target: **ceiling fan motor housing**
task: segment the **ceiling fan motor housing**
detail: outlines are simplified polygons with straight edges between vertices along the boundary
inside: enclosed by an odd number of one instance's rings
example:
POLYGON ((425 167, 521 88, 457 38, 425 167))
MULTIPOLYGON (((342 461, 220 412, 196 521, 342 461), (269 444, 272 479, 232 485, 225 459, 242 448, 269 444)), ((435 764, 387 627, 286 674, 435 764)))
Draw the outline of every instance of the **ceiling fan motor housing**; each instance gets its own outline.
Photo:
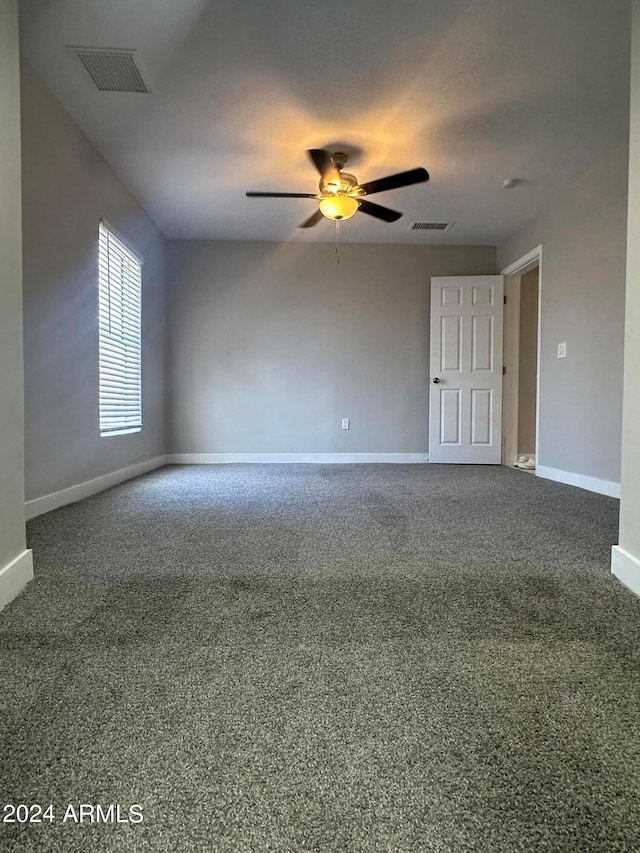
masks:
POLYGON ((324 194, 328 194, 345 193, 352 194, 357 191, 358 187, 356 177, 351 174, 340 171, 335 175, 330 176, 326 182, 322 177, 319 183, 320 192, 324 194))

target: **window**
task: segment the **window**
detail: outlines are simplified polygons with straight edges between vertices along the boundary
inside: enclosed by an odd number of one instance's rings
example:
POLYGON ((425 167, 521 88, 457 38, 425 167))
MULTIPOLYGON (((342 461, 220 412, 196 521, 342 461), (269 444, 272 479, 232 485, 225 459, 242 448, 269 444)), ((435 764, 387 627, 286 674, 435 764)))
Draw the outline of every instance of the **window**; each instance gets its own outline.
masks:
POLYGON ((101 221, 99 228, 98 322, 99 326, 99 424, 101 436, 121 435, 140 431, 142 423, 141 388, 141 307, 142 261, 101 221))

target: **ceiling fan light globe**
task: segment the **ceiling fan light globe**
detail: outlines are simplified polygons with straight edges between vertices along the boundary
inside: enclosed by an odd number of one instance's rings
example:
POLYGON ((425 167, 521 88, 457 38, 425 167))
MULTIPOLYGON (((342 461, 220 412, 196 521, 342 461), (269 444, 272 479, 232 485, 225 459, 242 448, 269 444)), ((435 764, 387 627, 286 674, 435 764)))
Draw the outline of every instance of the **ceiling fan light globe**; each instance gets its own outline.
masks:
POLYGON ((357 200, 347 195, 341 194, 326 197, 320 200, 319 205, 320 210, 325 217, 335 221, 339 221, 351 218, 357 211, 359 206, 357 200))

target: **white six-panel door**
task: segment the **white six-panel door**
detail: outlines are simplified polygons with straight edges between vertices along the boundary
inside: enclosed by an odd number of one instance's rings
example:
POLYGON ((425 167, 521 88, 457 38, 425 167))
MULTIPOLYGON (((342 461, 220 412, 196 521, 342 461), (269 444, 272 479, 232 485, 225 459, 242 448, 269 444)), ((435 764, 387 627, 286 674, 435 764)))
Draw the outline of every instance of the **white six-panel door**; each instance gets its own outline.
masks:
POLYGON ((433 277, 431 283, 429 454, 430 462, 446 463, 501 464, 502 378, 503 306, 503 276, 467 276, 463 277, 433 277))

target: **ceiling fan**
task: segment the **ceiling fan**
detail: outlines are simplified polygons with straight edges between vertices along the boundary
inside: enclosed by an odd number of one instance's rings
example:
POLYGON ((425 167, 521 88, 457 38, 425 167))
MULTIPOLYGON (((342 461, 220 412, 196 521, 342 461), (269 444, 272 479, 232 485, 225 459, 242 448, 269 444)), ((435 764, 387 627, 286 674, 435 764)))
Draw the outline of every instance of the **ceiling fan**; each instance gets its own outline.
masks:
POLYGON ((353 216, 358 210, 383 221, 390 223, 400 219, 402 213, 368 201, 364 197, 375 193, 407 186, 429 180, 429 174, 425 168, 418 168, 392 175, 360 185, 355 176, 346 172, 342 171, 348 159, 347 155, 341 152, 332 153, 323 149, 310 149, 307 153, 320 175, 319 193, 247 192, 246 197, 281 198, 311 198, 319 201, 318 209, 298 227, 305 228, 314 226, 324 217, 336 221, 344 220, 353 216))

